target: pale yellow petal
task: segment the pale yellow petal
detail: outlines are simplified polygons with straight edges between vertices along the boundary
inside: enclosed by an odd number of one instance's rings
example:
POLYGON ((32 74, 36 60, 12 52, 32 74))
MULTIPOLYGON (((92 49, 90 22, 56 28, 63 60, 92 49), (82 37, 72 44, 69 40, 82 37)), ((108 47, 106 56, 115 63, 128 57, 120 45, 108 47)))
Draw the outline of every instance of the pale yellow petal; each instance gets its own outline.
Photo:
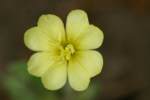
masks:
POLYGON ((25 32, 24 39, 25 45, 30 49, 34 51, 46 51, 50 49, 48 48, 50 48, 53 43, 53 46, 55 42, 52 42, 49 37, 48 37, 46 33, 45 33, 38 27, 34 27, 29 29, 25 32))
POLYGON ((27 65, 28 65, 28 72, 33 75, 39 77, 47 71, 51 66, 54 62, 52 55, 50 53, 42 52, 38 52, 40 53, 36 53, 30 57, 30 58, 27 65))
POLYGON ((69 82, 72 88, 77 91, 82 91, 88 88, 90 80, 90 77, 88 73, 84 67, 80 64, 74 60, 75 61, 71 60, 69 63, 68 70, 68 74, 69 82))
POLYGON ((70 12, 67 17, 67 21, 66 25, 67 35, 68 39, 71 40, 73 39, 74 40, 79 36, 84 33, 89 25, 88 17, 86 13, 87 12, 85 12, 82 10, 74 10, 70 12))
POLYGON ((77 39, 75 44, 77 49, 95 49, 101 46, 101 45, 103 41, 104 35, 103 37, 103 32, 97 27, 93 25, 90 25, 85 33, 86 34, 84 34, 77 39))
POLYGON ((50 38, 56 41, 60 41, 59 42, 65 41, 65 36, 64 25, 61 19, 55 15, 49 14, 45 15, 43 15, 39 18, 38 23, 38 27, 39 27, 49 35, 49 37, 52 37, 50 38))
POLYGON ((65 85, 67 78, 67 68, 66 63, 58 63, 60 62, 56 63, 53 65, 52 64, 52 68, 47 71, 42 77, 42 82, 45 88, 49 90, 57 90, 61 88, 65 85))
POLYGON ((87 70, 91 77, 93 77, 99 74, 100 74, 101 71, 103 66, 103 60, 102 56, 99 52, 91 50, 85 50, 87 51, 82 50, 84 51, 78 51, 75 56, 75 59, 87 70))

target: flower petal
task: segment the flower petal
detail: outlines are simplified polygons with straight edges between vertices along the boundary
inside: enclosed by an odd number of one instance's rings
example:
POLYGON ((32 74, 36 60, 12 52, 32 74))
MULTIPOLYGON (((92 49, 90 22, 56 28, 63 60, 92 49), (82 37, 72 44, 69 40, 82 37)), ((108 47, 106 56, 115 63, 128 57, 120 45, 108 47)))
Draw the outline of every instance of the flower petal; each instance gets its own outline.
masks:
POLYGON ((90 81, 90 77, 88 73, 84 67, 74 60, 75 61, 71 60, 69 63, 68 70, 68 74, 69 82, 70 84, 73 89, 78 91, 82 91, 88 88, 89 83, 90 81))
POLYGON ((54 46, 53 42, 51 42, 49 37, 46 35, 48 34, 46 34, 38 27, 34 27, 29 29, 25 32, 24 39, 25 45, 29 48, 34 51, 44 51, 49 50, 49 49, 53 43, 54 46))
POLYGON ((99 52, 91 50, 86 50, 88 51, 79 51, 77 52, 75 57, 78 62, 87 70, 91 77, 93 77, 97 75, 101 72, 103 65, 103 60, 102 56, 99 52))
POLYGON ((59 62, 55 64, 54 63, 53 67, 48 70, 42 77, 42 82, 45 88, 49 90, 57 90, 61 88, 65 85, 67 78, 67 71, 66 67, 67 69, 66 63, 59 63, 59 62))
POLYGON ((77 44, 76 48, 79 49, 95 49, 101 46, 101 45, 103 41, 104 35, 103 37, 103 32, 97 27, 93 25, 90 25, 85 33, 86 34, 84 34, 76 40, 76 46, 77 44))
POLYGON ((64 25, 61 19, 55 15, 49 14, 45 15, 43 15, 39 18, 38 23, 38 27, 42 28, 44 32, 45 31, 49 36, 50 37, 52 38, 50 39, 54 39, 56 41, 65 41, 65 34, 64 25))
POLYGON ((40 53, 35 53, 35 54, 31 56, 28 62, 28 72, 33 75, 39 77, 47 71, 51 66, 54 62, 53 58, 51 54, 46 52, 38 52, 40 53))
POLYGON ((84 33, 89 25, 88 17, 86 13, 87 12, 85 12, 82 10, 74 10, 70 12, 67 17, 66 29, 67 33, 67 38, 70 40, 75 39, 83 33, 84 33))

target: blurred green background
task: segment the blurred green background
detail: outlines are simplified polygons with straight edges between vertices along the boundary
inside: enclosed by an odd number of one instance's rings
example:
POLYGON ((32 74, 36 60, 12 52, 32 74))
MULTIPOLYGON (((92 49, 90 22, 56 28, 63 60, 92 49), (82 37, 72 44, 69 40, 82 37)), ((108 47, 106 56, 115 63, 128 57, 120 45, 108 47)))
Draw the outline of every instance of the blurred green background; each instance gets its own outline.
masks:
POLYGON ((150 0, 0 0, 0 100, 150 100, 150 0), (51 13, 61 17, 65 23, 66 17, 69 11, 78 8, 83 9, 88 13, 90 22, 95 25, 99 27, 103 30, 105 38, 104 42, 102 46, 99 50, 103 55, 104 59, 104 66, 101 74, 96 77, 92 79, 90 86, 86 91, 82 92, 75 92, 67 85, 62 89, 58 91, 48 91, 44 89, 39 78, 35 78, 27 73, 27 69, 26 62, 33 52, 32 52, 25 47, 23 41, 23 37, 25 30, 35 25, 40 15, 45 14, 51 13))

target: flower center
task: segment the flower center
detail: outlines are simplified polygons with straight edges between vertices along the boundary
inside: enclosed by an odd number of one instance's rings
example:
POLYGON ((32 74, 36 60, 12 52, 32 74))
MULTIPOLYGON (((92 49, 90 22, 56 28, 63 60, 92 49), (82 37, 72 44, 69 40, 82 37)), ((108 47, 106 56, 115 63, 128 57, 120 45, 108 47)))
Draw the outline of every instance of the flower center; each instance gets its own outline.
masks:
POLYGON ((66 60, 70 60, 71 56, 75 53, 75 50, 72 44, 68 44, 64 47, 63 51, 63 55, 66 60))

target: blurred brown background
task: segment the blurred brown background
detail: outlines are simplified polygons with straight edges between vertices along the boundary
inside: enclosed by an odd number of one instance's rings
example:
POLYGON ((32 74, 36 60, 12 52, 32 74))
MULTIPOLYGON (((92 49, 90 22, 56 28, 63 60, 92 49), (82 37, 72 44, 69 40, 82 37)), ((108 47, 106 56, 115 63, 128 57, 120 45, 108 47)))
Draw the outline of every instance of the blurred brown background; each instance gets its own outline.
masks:
MULTIPOLYGON (((103 30, 105 38, 104 42, 102 46, 99 50, 103 55, 104 59, 104 66, 102 74, 93 79, 92 83, 95 82, 100 86, 100 92, 95 96, 95 100, 150 100, 150 0, 0 0, 0 73, 6 73, 8 68, 9 63, 20 59, 27 60, 32 53, 32 52, 25 47, 23 41, 23 37, 25 30, 35 25, 39 16, 42 14, 46 14, 51 13, 61 17, 65 23, 66 17, 70 10, 79 8, 84 10, 88 13, 90 22, 95 25, 99 26, 103 30)), ((0 100, 11 100, 7 92, 0 82, 0 100)), ((52 98, 48 100, 53 100, 52 98)))

